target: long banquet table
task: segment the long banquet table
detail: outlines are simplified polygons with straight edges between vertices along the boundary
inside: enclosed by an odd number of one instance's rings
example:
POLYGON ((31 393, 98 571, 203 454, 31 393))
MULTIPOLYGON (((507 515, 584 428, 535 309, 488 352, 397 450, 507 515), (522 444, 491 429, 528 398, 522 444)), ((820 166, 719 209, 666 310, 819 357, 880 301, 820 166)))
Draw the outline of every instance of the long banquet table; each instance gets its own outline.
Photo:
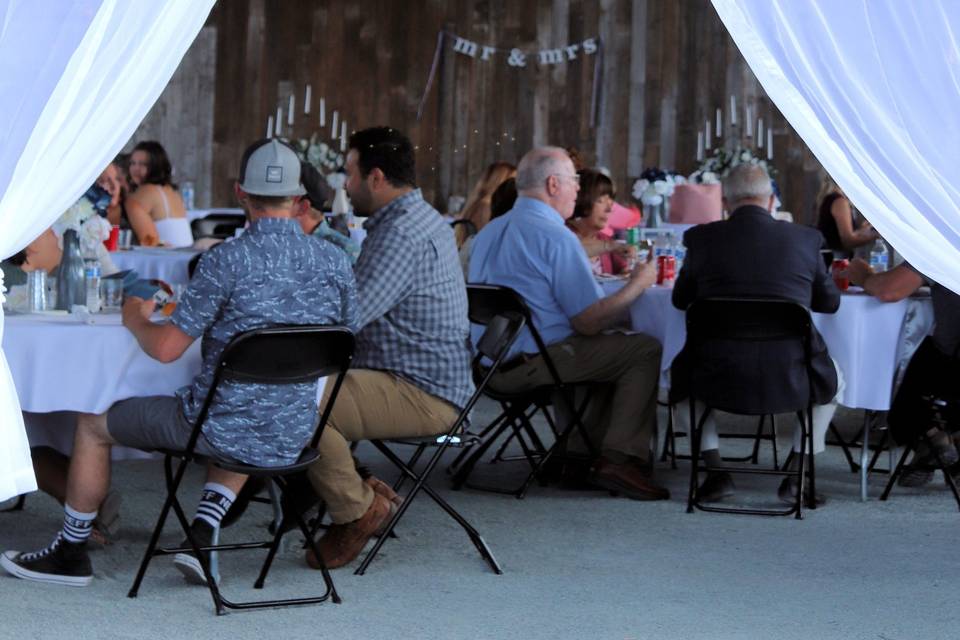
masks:
POLYGON ((43 314, 6 314, 3 335, 3 348, 17 391, 32 446, 49 445, 67 453, 71 450, 75 412, 102 413, 118 400, 142 395, 171 395, 178 388, 188 383, 199 370, 201 361, 199 340, 195 342, 180 359, 166 365, 144 354, 133 335, 122 325, 119 313, 92 315, 86 324, 73 315, 47 312, 43 314))
POLYGON ((131 269, 135 270, 141 278, 159 279, 171 284, 185 284, 189 282, 189 274, 188 267, 190 260, 200 252, 189 247, 185 248, 135 247, 128 251, 117 251, 110 254, 111 259, 120 270, 131 269))

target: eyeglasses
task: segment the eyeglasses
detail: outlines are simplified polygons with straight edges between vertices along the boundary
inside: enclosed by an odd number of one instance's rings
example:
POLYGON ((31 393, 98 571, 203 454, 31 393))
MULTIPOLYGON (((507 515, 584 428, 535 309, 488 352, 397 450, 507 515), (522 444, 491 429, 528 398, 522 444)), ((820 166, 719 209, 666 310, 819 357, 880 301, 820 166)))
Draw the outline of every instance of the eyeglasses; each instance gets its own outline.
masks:
POLYGON ((567 174, 550 174, 554 177, 561 178, 566 178, 571 180, 578 185, 580 182, 580 174, 574 174, 571 175, 567 174))

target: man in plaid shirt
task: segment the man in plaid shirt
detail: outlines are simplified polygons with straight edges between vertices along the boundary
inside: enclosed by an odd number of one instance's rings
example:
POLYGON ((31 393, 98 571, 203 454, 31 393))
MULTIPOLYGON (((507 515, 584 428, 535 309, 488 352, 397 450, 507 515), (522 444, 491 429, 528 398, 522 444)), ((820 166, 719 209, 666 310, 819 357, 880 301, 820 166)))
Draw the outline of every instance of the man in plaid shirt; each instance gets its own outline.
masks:
MULTIPOLYGON (((356 350, 353 365, 345 380, 319 444, 320 459, 307 474, 315 490, 325 502, 333 523, 318 545, 328 568, 343 566, 355 558, 373 533, 386 522, 398 497, 388 486, 372 477, 364 481, 356 470, 349 446, 350 441, 433 435, 447 430, 474 391, 470 369, 469 327, 465 286, 452 230, 439 213, 424 201, 415 183, 414 149, 401 132, 384 126, 357 132, 351 137, 346 162, 346 189, 357 215, 369 216, 364 225, 367 232, 355 269, 358 296, 356 350)), ((319 566, 309 551, 306 559, 311 566, 319 566)))

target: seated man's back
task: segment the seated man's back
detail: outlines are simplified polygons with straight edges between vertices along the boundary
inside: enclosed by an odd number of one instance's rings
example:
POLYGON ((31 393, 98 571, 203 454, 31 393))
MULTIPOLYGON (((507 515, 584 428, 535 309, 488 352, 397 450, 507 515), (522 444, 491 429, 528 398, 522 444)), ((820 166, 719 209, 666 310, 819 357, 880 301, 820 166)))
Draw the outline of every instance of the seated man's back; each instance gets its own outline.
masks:
MULTIPOLYGON (((221 244, 204 255, 171 321, 194 338, 202 335, 203 369, 190 386, 178 391, 186 418, 194 420, 209 389, 220 352, 233 337, 249 329, 286 324, 352 325, 355 311, 355 284, 347 256, 337 248, 304 235, 296 221, 289 218, 267 218, 255 220, 240 238, 221 244)), ((290 463, 314 431, 317 415, 315 384, 282 385, 242 384, 222 381, 204 428, 204 435, 215 448, 232 458, 261 465, 290 463)))

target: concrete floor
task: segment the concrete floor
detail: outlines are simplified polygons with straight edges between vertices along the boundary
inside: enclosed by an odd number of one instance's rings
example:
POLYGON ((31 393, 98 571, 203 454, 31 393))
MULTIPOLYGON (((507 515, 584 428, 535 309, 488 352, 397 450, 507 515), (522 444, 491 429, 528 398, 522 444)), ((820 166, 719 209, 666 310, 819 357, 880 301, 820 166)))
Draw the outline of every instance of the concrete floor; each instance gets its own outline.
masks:
MULTIPOLYGON (((399 539, 389 541, 366 575, 359 578, 344 568, 333 573, 344 602, 287 610, 233 613, 216 619, 207 591, 187 585, 165 559, 156 559, 136 601, 125 598, 161 502, 159 464, 147 461, 117 463, 114 483, 124 494, 123 529, 115 544, 92 553, 96 578, 88 589, 46 586, 0 577, 0 638, 278 637, 391 638, 608 638, 612 640, 693 638, 956 639, 960 618, 952 591, 960 561, 954 541, 960 514, 940 479, 924 489, 898 489, 889 502, 877 501, 885 476, 873 478, 870 502, 859 502, 856 476, 850 473, 837 447, 818 457, 818 486, 831 500, 802 520, 684 512, 688 466, 657 471, 674 495, 669 502, 639 503, 597 492, 534 487, 525 500, 467 491, 451 492, 441 472, 432 483, 481 530, 506 572, 501 576, 492 575, 461 530, 423 495, 413 504, 399 530, 399 539)), ((51 498, 31 496, 23 513, 0 515, 0 546, 29 550, 47 543, 60 524, 61 512, 51 498)), ((317 573, 306 569, 295 537, 290 538, 274 567, 265 595, 305 595, 322 587, 317 573)), ((247 598, 262 555, 239 552, 221 559, 225 592, 247 598)), ((738 481, 741 500, 775 503, 776 479, 738 481)), ((224 536, 232 540, 257 537, 268 516, 266 509, 255 510, 224 536)), ((520 480, 522 468, 517 464, 486 466, 481 474, 506 481, 520 480)), ((393 479, 390 468, 365 444, 359 454, 382 477, 393 479)), ((843 431, 855 431, 863 414, 843 411, 836 418, 843 431)), ((191 511, 200 474, 192 473, 184 502, 191 511)), ((172 543, 181 538, 171 525, 165 538, 172 543)), ((492 407, 482 406, 478 423, 492 407)))

